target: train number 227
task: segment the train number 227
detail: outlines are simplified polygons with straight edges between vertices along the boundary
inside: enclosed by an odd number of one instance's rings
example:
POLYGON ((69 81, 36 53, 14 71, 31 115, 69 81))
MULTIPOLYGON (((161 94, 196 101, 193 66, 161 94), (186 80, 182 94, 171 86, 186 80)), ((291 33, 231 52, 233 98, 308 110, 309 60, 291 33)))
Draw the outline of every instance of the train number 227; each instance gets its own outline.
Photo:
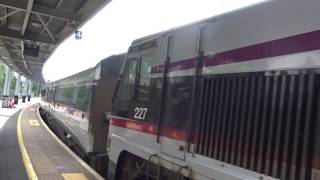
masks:
POLYGON ((136 107, 134 110, 134 118, 137 119, 144 120, 146 116, 148 109, 146 108, 136 107))

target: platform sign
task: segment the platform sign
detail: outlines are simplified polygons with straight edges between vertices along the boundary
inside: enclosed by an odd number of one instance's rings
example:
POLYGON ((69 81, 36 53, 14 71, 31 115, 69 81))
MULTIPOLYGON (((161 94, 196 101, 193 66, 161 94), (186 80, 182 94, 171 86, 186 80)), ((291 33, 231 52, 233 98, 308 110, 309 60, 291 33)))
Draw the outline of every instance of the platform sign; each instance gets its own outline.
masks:
POLYGON ((80 31, 76 30, 75 33, 75 39, 77 40, 81 40, 82 38, 82 31, 80 31))

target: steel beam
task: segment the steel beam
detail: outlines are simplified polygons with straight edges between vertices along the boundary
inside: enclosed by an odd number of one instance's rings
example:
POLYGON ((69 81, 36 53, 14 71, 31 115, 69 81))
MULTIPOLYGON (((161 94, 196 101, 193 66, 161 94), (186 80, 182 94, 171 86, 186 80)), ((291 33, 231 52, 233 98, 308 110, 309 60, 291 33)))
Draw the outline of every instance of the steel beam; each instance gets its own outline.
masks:
POLYGON ((74 14, 71 13, 67 11, 59 9, 52 8, 44 6, 36 5, 35 4, 32 10, 32 14, 33 13, 41 15, 58 19, 66 21, 72 21, 74 18, 74 14))
MULTIPOLYGON (((59 8, 64 0, 58 0, 57 4, 56 4, 55 8, 59 8)), ((51 22, 53 18, 51 17, 50 16, 47 22, 46 21, 46 26, 50 26, 49 25, 51 22)), ((45 29, 44 27, 41 31, 42 34, 45 30, 45 29)))
POLYGON ((24 35, 26 30, 26 28, 28 24, 30 17, 31 12, 34 2, 34 0, 28 0, 27 9, 26 7, 25 15, 21 31, 21 35, 24 35))
POLYGON ((36 14, 36 15, 45 29, 47 33, 53 42, 55 42, 55 37, 54 37, 49 29, 39 14, 36 14))
MULTIPOLYGON (((47 50, 39 50, 39 53, 37 54, 45 56, 49 56, 52 52, 51 52, 47 50)), ((21 52, 21 49, 15 48, 17 49, 8 49, 11 51, 17 52, 21 52)))
POLYGON ((17 50, 21 51, 21 50, 18 46, 11 42, 7 41, 4 43, 12 47, 12 48, 9 49, 11 50, 17 50), (15 49, 12 49, 13 48, 15 49))
POLYGON ((0 27, 0 36, 3 38, 12 39, 22 40, 26 40, 37 41, 42 43, 55 45, 55 41, 54 43, 49 37, 39 34, 29 32, 25 32, 25 34, 23 35, 20 34, 20 31, 18 31, 3 27, 0 27))
MULTIPOLYGON (((9 19, 5 18, 3 21, 2 25, 7 26, 7 20, 9 19)), ((8 8, 3 8, 4 14, 8 14, 8 8)))
MULTIPOLYGON (((68 12, 64 10, 52 8, 40 5, 33 5, 32 10, 31 8, 31 13, 38 14, 49 17, 51 17, 67 21, 70 21, 74 19, 74 14, 68 12)), ((9 0, 11 1, 4 0, 0 0, 0 6, 9 8, 13 9, 17 9, 23 11, 27 11, 28 3, 28 2, 20 0, 9 0)))
POLYGON ((43 65, 43 62, 34 61, 28 60, 27 61, 22 59, 23 58, 18 59, 16 58, 12 60, 16 63, 24 63, 25 61, 32 64, 39 64, 43 65))
POLYGON ((23 63, 25 67, 25 68, 28 72, 31 77, 33 75, 28 66, 25 60, 23 63))
POLYGON ((0 18, 1 21, 6 19, 6 18, 19 12, 21 11, 17 9, 15 9, 15 10, 1 17, 0 18))
POLYGON ((19 60, 32 61, 42 63, 46 62, 45 61, 45 59, 38 58, 27 56, 23 57, 19 55, 14 54, 10 54, 10 57, 13 59, 19 60))

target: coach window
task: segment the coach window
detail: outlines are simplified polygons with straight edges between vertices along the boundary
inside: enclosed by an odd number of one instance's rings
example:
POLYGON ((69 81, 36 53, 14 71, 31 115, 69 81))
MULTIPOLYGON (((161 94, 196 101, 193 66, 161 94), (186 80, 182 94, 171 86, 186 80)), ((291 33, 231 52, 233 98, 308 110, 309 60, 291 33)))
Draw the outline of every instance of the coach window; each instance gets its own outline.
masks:
POLYGON ((138 91, 138 95, 137 100, 143 100, 141 101, 147 100, 149 99, 149 95, 151 74, 151 62, 152 64, 153 55, 152 54, 148 54, 146 55, 142 55, 140 61, 141 59, 140 68, 140 73, 138 91))
POLYGON ((137 70, 137 63, 138 59, 136 58, 133 58, 129 59, 126 65, 125 72, 123 75, 123 80, 121 86, 121 93, 120 100, 132 100, 134 94, 136 78, 137 70))
POLYGON ((76 101, 76 107, 80 110, 85 112, 89 112, 90 108, 90 104, 92 96, 93 86, 94 85, 82 85, 77 87, 78 89, 78 93, 76 101))

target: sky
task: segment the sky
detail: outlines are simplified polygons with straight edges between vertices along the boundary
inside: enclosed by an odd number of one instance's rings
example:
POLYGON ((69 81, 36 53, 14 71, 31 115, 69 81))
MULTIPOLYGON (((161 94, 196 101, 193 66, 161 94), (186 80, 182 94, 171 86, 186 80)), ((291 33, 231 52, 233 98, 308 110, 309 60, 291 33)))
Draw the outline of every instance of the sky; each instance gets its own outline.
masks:
POLYGON ((52 81, 57 80, 76 73, 94 66, 102 59, 111 55, 126 52, 128 48, 133 40, 147 35, 155 33, 203 19, 238 9, 244 7, 255 4, 265 0, 173 0, 113 0, 90 20, 80 29, 82 32, 82 40, 75 40, 73 35, 68 38, 58 47, 45 64, 43 70, 43 75, 46 80, 52 81))

